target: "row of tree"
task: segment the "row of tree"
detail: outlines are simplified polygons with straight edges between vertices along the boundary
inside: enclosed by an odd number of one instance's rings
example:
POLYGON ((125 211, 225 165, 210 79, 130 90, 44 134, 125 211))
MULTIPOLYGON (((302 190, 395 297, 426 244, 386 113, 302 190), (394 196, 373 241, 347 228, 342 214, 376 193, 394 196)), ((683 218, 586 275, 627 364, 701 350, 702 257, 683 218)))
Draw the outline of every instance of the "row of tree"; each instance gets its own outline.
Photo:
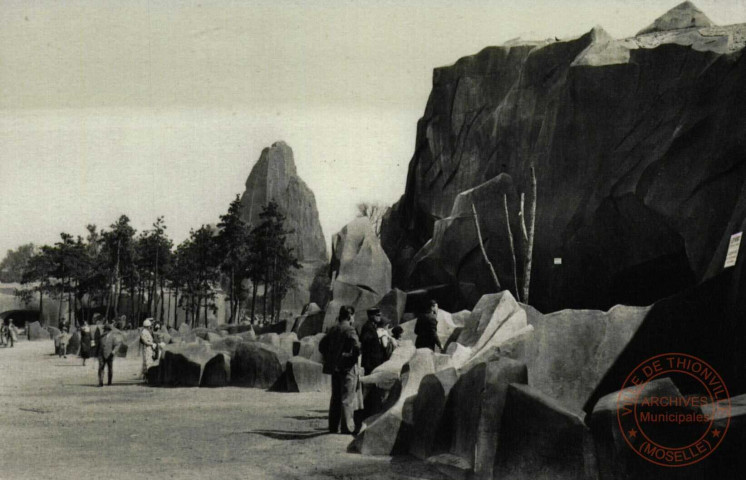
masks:
POLYGON ((89 320, 94 312, 102 313, 106 318, 115 318, 125 312, 138 322, 149 315, 165 323, 171 318, 178 322, 179 309, 185 311, 185 321, 192 325, 207 324, 208 311, 217 312, 215 299, 219 291, 227 292, 230 303, 230 324, 248 315, 253 320, 258 317, 261 302, 261 319, 271 322, 279 317, 283 298, 294 285, 294 271, 301 267, 291 248, 286 245, 285 217, 273 201, 264 206, 258 226, 249 225, 241 217, 238 195, 215 227, 203 225, 176 247, 166 233, 167 228, 163 217, 158 217, 151 229, 138 233, 124 214, 106 230, 100 230, 94 225, 88 225, 86 238, 61 233, 58 243, 36 247, 30 244, 9 252, 0 265, 0 281, 22 283, 15 293, 28 305, 38 296, 41 319, 43 314, 43 301, 46 295, 60 302, 58 317, 62 315, 62 302, 67 301, 69 318, 89 320))

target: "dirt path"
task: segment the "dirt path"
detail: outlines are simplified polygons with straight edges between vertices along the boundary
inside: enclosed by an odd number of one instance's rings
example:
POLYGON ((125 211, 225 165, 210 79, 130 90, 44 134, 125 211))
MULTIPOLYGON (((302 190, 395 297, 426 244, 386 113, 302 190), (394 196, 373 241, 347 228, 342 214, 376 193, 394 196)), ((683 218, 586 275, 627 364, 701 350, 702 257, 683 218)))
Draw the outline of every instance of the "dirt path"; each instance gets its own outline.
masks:
POLYGON ((324 394, 271 393, 256 389, 226 387, 217 389, 183 388, 148 388, 137 380, 139 364, 135 358, 115 360, 114 386, 97 388, 97 362, 93 360, 83 367, 79 358, 60 359, 54 355, 52 341, 29 342, 20 340, 13 349, 0 347, 0 479, 69 479, 90 478, 113 479, 299 479, 443 479, 424 463, 409 457, 368 457, 344 452, 352 437, 325 434, 328 397, 324 394))

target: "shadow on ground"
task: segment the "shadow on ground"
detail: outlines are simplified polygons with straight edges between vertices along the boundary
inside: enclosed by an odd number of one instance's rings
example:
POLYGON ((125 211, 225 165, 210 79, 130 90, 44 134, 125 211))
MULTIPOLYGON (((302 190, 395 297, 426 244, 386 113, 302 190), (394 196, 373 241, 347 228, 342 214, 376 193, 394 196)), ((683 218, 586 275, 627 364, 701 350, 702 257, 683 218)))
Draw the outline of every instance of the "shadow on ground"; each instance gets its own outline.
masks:
POLYGON ((242 433, 256 434, 277 440, 300 440, 309 439, 329 434, 326 429, 318 429, 307 431, 283 430, 255 430, 244 432, 242 433))

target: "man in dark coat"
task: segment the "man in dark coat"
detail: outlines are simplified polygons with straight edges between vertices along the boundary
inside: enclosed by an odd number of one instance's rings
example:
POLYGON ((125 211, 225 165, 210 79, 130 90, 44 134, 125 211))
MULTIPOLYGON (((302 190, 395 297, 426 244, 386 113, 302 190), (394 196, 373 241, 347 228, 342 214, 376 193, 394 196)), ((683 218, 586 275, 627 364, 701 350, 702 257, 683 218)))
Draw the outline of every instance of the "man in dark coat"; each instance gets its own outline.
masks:
POLYGON ((98 373, 99 387, 103 387, 104 369, 108 366, 108 380, 107 385, 111 385, 113 378, 113 364, 114 358, 122 343, 122 338, 118 331, 114 331, 111 324, 108 321, 103 327, 103 334, 101 328, 98 328, 96 333, 95 346, 99 363, 98 373))
POLYGON ((352 318, 355 310, 348 306, 342 306, 339 311, 338 324, 331 328, 318 345, 324 360, 324 372, 332 375, 332 390, 329 411, 329 431, 337 434, 341 419, 341 430, 343 434, 354 434, 356 429, 354 418, 354 412, 357 406, 356 389, 358 381, 356 367, 360 350, 360 344, 357 333, 352 325, 352 318))
POLYGON ((393 350, 393 344, 389 335, 385 329, 380 310, 377 307, 367 310, 368 320, 363 326, 361 330, 360 337, 362 361, 362 366, 366 375, 369 375, 377 367, 389 359, 393 350))
MULTIPOLYGON (((360 336, 362 363, 365 375, 371 374, 374 369, 390 358, 394 348, 394 342, 385 328, 380 309, 372 308, 367 311, 368 320, 362 327, 360 336)), ((362 419, 377 414, 382 410, 384 393, 374 385, 364 390, 364 410, 362 414, 362 419)))
POLYGON ((436 300, 431 300, 427 309, 418 318, 416 322, 414 332, 417 337, 415 343, 415 348, 428 348, 434 351, 436 345, 442 352, 442 346, 439 338, 437 332, 438 321, 437 320, 438 306, 436 300))

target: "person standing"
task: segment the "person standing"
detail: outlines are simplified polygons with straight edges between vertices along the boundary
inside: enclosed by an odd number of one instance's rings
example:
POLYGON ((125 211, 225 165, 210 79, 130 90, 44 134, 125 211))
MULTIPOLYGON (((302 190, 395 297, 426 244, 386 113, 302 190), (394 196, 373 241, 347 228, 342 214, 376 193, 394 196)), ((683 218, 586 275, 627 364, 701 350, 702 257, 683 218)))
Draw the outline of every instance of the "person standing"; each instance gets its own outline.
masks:
POLYGON ((421 313, 416 322, 414 332, 416 336, 415 348, 428 348, 434 351, 436 346, 442 351, 442 346, 437 333, 438 320, 437 322, 438 305, 435 300, 431 300, 426 310, 421 313))
MULTIPOLYGON (((384 324, 380 309, 372 308, 367 311, 368 321, 363 325, 360 335, 362 363, 362 367, 365 375, 369 375, 380 365, 389 359, 394 349, 394 342, 384 324)), ((384 395, 383 391, 374 385, 364 389, 364 408, 359 423, 364 419, 378 413, 382 410, 384 395)))
POLYGON ((332 389, 329 410, 329 432, 338 433, 341 420, 341 433, 346 434, 354 434, 356 429, 354 418, 354 414, 357 404, 356 390, 358 381, 356 368, 360 351, 360 343, 357 333, 352 325, 353 308, 346 306, 342 306, 339 311, 338 322, 321 340, 319 344, 319 350, 324 360, 324 373, 331 374, 332 378, 332 389))
POLYGON ((0 319, 0 346, 6 346, 7 328, 4 320, 0 319))
POLYGON ((91 333, 90 327, 85 319, 83 321, 80 330, 80 356, 83 360, 83 366, 87 365, 86 364, 86 360, 90 358, 92 338, 91 333))
POLYGON ((16 328, 11 318, 10 320, 9 318, 7 328, 7 341, 10 347, 14 347, 14 343, 18 340, 18 333, 16 328))
POLYGON ((367 311, 368 320, 363 326, 361 330, 360 337, 362 361, 362 365, 365 375, 371 374, 374 369, 389 359, 393 351, 393 343, 389 334, 384 325, 380 309, 376 308, 372 308, 367 311))
POLYGON ((67 358, 66 354, 68 345, 71 337, 68 327, 65 325, 62 329, 58 339, 59 343, 59 348, 58 353, 59 357, 63 358, 67 358))
POLYGON ((160 323, 156 323, 153 327, 153 336, 155 347, 155 352, 154 357, 159 360, 163 353, 163 349, 166 344, 163 331, 161 327, 160 323))
POLYGON ((108 366, 108 380, 107 385, 112 385, 113 377, 113 364, 115 355, 122 343, 121 335, 114 331, 111 324, 108 321, 103 327, 103 334, 101 328, 97 329, 96 338, 96 342, 97 355, 99 363, 98 373, 99 387, 103 387, 104 370, 108 366))
POLYGON ((153 359, 156 346, 152 333, 152 318, 147 318, 143 323, 143 327, 140 334, 140 343, 142 347, 142 378, 146 379, 147 371, 153 364, 153 359))

